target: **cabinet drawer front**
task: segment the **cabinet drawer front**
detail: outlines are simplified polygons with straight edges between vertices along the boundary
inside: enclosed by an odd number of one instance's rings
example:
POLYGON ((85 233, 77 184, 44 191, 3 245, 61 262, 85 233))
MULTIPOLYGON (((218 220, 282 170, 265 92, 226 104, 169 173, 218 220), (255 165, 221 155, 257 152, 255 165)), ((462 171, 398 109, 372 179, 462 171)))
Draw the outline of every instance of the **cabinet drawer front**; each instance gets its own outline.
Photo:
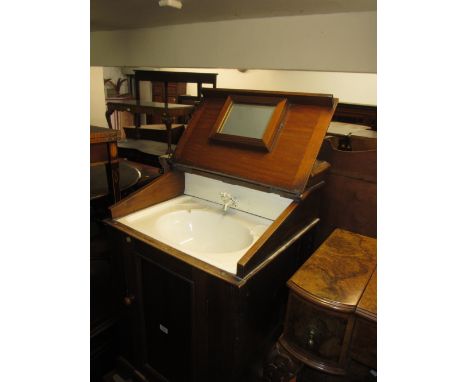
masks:
POLYGON ((330 314, 318 308, 311 303, 301 298, 293 293, 290 293, 288 307, 288 311, 285 326, 284 335, 287 342, 300 349, 302 353, 312 360, 329 364, 335 366, 339 366, 342 360, 343 348, 345 344, 345 338, 349 321, 346 317, 330 314))

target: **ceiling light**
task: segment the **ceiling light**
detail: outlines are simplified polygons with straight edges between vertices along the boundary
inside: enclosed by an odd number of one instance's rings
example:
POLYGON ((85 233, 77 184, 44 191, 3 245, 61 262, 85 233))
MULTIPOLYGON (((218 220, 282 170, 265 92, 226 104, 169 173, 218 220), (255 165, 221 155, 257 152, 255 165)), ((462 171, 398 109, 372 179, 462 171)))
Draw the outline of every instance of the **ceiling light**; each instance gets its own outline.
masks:
POLYGON ((181 9, 182 7, 182 2, 179 0, 159 0, 159 3, 158 3, 160 7, 170 7, 178 9, 181 9))

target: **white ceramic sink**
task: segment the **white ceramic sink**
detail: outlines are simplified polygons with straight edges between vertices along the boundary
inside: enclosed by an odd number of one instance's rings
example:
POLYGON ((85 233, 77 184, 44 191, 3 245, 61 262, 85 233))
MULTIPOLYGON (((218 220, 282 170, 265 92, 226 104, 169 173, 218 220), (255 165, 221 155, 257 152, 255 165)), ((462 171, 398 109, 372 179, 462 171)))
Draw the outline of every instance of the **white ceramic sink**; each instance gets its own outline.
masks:
POLYGON ((148 208, 118 219, 119 222, 173 247, 185 253, 232 273, 236 273, 237 262, 264 232, 272 222, 271 220, 233 209, 224 212, 222 206, 219 204, 184 195, 148 208))
POLYGON ((166 213, 155 221, 155 229, 160 237, 164 237, 174 245, 183 248, 188 251, 207 253, 218 253, 238 251, 249 247, 253 242, 254 236, 246 225, 226 214, 218 213, 213 211, 200 209, 188 209, 166 213))

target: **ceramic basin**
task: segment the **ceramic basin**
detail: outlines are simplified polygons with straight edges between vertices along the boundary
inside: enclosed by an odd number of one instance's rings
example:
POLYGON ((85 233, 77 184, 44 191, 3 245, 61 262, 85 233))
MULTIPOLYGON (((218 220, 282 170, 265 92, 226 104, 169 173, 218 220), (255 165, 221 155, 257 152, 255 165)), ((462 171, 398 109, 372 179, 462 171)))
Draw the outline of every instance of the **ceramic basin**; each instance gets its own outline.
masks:
POLYGON ((181 251, 231 273, 236 273, 237 262, 258 239, 273 221, 241 211, 230 209, 226 212, 223 211, 222 205, 184 195, 120 218, 118 221, 140 232, 181 251))
POLYGON ((155 223, 155 231, 159 237, 163 237, 171 244, 178 247, 183 250, 191 252, 210 253, 219 253, 239 251, 248 247, 253 243, 254 238, 251 232, 247 227, 239 221, 221 212, 217 212, 206 210, 189 209, 180 211, 170 212, 157 219, 155 223))

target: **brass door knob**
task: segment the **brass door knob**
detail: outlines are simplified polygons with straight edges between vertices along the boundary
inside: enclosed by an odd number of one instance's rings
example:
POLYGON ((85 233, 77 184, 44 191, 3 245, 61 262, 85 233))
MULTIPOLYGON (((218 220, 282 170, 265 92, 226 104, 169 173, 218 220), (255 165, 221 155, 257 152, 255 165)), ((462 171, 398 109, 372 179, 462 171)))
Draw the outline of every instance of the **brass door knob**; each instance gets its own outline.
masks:
POLYGON ((123 301, 126 306, 128 306, 132 305, 133 301, 134 301, 135 297, 134 295, 128 295, 124 297, 123 301))
POLYGON ((315 343, 315 334, 316 334, 314 329, 312 329, 308 332, 307 341, 307 345, 309 348, 313 348, 315 343))

